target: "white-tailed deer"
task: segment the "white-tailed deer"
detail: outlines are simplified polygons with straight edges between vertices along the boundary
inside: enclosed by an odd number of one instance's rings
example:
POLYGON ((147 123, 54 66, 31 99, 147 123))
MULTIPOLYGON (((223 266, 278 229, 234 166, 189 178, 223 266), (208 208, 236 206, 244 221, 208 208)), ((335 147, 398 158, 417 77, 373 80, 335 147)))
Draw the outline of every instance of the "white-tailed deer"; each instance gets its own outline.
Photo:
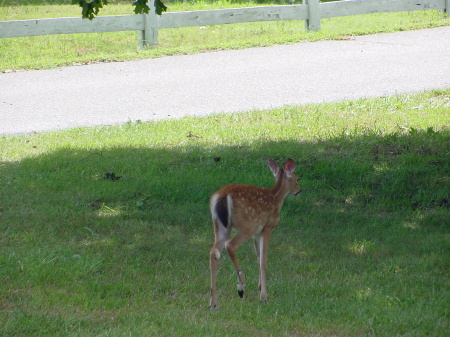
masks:
POLYGON ((272 159, 268 159, 268 164, 276 180, 275 185, 270 189, 247 185, 231 184, 225 186, 213 194, 210 199, 210 207, 214 228, 215 240, 214 245, 210 252, 211 294, 210 302, 211 308, 217 308, 216 278, 218 261, 222 250, 226 248, 237 273, 238 281, 238 294, 242 298, 244 293, 245 285, 245 277, 239 265, 236 255, 238 247, 245 241, 253 237, 259 268, 259 285, 261 301, 267 301, 266 274, 267 254, 271 232, 279 224, 279 216, 285 197, 289 194, 297 195, 301 190, 298 184, 298 177, 295 171, 295 162, 289 158, 281 169, 272 159), (229 239, 232 228, 236 229, 237 233, 233 238, 229 239))

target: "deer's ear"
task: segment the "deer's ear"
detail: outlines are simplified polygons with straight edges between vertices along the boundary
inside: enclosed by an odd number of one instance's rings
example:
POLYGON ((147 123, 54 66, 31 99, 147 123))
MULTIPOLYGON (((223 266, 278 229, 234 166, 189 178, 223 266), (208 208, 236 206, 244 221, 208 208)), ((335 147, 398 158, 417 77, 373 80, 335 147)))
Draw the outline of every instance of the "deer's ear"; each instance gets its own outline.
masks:
POLYGON ((279 173, 280 169, 276 163, 271 159, 269 158, 267 161, 268 165, 272 172, 275 178, 277 178, 279 173))
POLYGON ((286 173, 289 178, 294 172, 295 170, 295 164, 293 160, 292 159, 288 159, 285 164, 284 166, 284 170, 286 173))

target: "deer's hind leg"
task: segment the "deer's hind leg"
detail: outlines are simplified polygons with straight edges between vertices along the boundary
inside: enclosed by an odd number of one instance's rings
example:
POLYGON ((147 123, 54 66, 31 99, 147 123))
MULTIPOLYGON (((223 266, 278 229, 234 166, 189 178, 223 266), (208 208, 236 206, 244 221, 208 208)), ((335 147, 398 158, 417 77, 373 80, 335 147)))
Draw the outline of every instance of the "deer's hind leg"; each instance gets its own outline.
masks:
POLYGON ((218 260, 220 259, 221 252, 223 251, 226 242, 229 238, 230 233, 230 229, 223 226, 216 220, 218 219, 213 219, 214 224, 214 228, 215 240, 213 247, 210 252, 210 262, 211 284, 211 293, 210 304, 211 308, 217 308, 217 300, 216 281, 218 260))
POLYGON ((227 241, 225 245, 228 253, 231 259, 237 273, 238 283, 238 294, 242 299, 244 295, 245 285, 245 276, 238 262, 237 255, 236 255, 238 247, 245 241, 249 239, 249 235, 239 232, 231 239, 231 240, 227 241))

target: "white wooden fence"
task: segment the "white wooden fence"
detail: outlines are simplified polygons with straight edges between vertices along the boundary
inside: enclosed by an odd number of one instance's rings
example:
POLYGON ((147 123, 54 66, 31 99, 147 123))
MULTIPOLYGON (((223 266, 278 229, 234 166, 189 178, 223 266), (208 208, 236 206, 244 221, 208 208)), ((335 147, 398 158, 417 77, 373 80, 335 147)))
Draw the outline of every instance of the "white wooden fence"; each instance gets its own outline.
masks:
POLYGON ((126 31, 134 30, 138 32, 138 43, 139 47, 158 44, 158 29, 227 24, 261 21, 290 20, 305 20, 306 29, 316 31, 320 29, 320 18, 326 18, 364 14, 424 10, 440 10, 447 16, 450 9, 450 0, 350 0, 321 3, 317 0, 303 0, 303 5, 268 6, 241 8, 165 13, 161 16, 156 15, 153 8, 149 14, 98 17, 91 21, 79 18, 63 18, 13 21, 0 21, 0 38, 4 38, 56 34, 88 33, 103 32, 126 31))

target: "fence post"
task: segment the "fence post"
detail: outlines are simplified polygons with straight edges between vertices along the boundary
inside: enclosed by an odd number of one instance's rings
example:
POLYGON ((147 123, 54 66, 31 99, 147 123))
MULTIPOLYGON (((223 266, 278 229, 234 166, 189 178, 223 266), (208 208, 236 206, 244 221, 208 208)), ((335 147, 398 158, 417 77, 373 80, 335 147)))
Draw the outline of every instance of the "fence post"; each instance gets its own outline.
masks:
POLYGON ((144 19, 144 30, 138 32, 138 47, 141 49, 146 46, 153 46, 158 44, 158 16, 156 15, 154 1, 149 1, 148 3, 150 10, 148 14, 142 14, 144 19))
POLYGON ((303 3, 308 6, 308 18, 305 22, 305 29, 308 30, 315 31, 319 31, 320 29, 320 10, 319 5, 320 1, 318 0, 303 0, 303 3))
POLYGON ((445 18, 449 18, 450 16, 450 0, 446 0, 445 3, 445 7, 443 11, 442 12, 443 17, 445 18))

